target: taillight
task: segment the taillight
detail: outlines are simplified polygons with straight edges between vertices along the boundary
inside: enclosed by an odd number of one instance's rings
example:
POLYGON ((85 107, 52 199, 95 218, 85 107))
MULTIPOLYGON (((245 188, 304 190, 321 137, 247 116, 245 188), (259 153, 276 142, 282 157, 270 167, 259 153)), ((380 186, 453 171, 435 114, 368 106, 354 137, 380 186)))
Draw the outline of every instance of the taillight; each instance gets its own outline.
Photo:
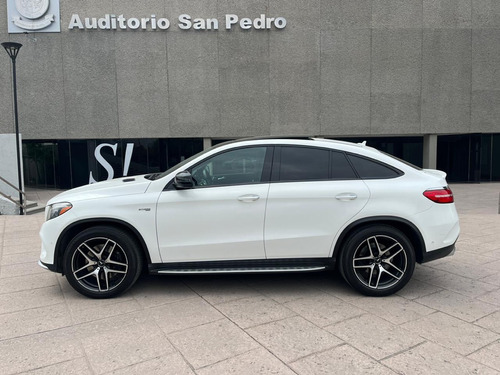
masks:
POLYGON ((439 203, 453 203, 454 201, 453 193, 449 187, 444 187, 440 189, 431 189, 427 190, 422 194, 426 197, 434 202, 439 203))

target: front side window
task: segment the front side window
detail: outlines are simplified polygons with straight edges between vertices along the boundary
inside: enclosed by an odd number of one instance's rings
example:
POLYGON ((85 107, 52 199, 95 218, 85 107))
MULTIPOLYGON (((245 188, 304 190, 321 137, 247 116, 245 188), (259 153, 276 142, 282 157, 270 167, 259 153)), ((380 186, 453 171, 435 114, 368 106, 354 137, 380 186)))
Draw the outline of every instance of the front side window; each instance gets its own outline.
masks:
POLYGON ((244 148, 226 152, 216 155, 202 162, 194 167, 191 172, 194 180, 195 186, 214 186, 257 183, 261 182, 264 167, 267 147, 252 147, 250 148, 244 148))

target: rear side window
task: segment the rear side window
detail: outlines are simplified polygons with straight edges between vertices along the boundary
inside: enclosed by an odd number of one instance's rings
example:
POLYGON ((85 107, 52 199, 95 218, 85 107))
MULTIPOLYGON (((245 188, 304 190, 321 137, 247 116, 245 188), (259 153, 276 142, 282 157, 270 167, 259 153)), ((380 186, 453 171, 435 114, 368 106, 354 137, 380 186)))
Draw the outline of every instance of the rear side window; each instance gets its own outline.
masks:
POLYGON ((329 167, 330 163, 329 158, 330 152, 327 150, 303 147, 284 147, 281 148, 279 176, 279 181, 300 181, 327 180, 329 177, 329 167))
POLYGON ((382 179, 395 178, 401 176, 403 173, 396 169, 372 160, 357 156, 349 154, 348 157, 361 179, 382 179))
POLYGON ((344 153, 340 152, 332 151, 331 154, 331 180, 343 180, 356 179, 357 177, 346 157, 344 153))

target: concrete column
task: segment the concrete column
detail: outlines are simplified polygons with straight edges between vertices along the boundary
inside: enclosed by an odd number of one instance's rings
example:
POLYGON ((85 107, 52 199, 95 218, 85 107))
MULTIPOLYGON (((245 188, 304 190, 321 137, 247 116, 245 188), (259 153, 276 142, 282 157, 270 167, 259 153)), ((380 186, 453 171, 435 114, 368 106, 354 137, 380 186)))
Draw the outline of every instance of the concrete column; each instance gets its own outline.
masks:
POLYGON ((212 142, 211 138, 203 138, 203 149, 205 150, 211 147, 212 146, 212 142))
POLYGON ((437 135, 433 134, 429 135, 424 135, 423 146, 423 168, 432 169, 437 169, 437 135))
MULTIPOLYGON (((0 164, 0 176, 6 180, 15 187, 19 188, 18 183, 17 155, 16 142, 16 134, 0 134, 0 160, 2 161, 0 164)), ((19 208, 8 200, 0 196, 0 215, 15 215, 19 214, 19 208)), ((18 191, 2 181, 0 181, 0 192, 1 192, 13 198, 14 200, 19 201, 19 195, 18 191)), ((23 167, 21 156, 21 190, 24 190, 23 167)), ((19 146, 22 151, 22 138, 20 133, 19 146)))

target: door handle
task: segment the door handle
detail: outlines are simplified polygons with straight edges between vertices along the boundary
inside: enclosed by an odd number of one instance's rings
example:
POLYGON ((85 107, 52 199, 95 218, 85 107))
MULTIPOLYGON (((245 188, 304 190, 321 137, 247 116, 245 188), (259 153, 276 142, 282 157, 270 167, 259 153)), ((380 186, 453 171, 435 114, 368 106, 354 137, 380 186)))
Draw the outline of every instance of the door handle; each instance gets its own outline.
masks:
POLYGON ((259 195, 249 194, 245 195, 243 195, 238 197, 237 199, 242 202, 250 203, 251 202, 257 201, 260 197, 259 195))
POLYGON ((335 198, 338 200, 342 201, 346 201, 353 200, 357 198, 357 195, 353 193, 340 193, 342 194, 338 194, 335 198))

